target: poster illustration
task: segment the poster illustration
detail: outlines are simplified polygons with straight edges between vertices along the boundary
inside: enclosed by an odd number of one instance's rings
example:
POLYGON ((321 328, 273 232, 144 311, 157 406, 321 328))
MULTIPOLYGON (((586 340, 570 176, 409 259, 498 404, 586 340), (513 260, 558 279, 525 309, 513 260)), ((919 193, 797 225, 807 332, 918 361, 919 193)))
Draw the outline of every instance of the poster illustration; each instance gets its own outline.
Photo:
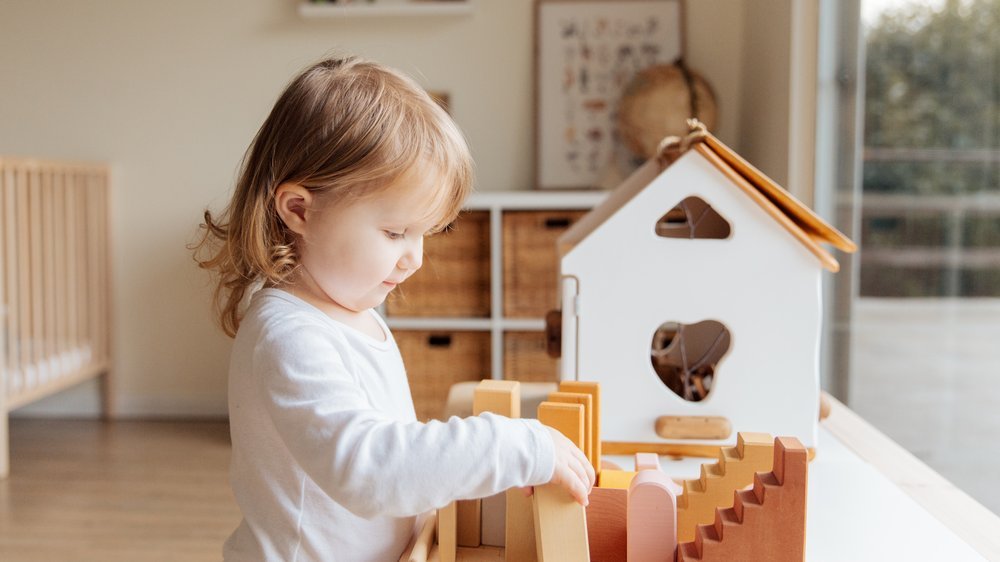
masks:
POLYGON ((654 64, 672 63, 682 55, 682 0, 538 0, 536 17, 536 187, 543 189, 583 189, 599 187, 609 175, 620 175, 631 170, 633 157, 616 139, 614 122, 617 104, 622 92, 637 72, 654 64))

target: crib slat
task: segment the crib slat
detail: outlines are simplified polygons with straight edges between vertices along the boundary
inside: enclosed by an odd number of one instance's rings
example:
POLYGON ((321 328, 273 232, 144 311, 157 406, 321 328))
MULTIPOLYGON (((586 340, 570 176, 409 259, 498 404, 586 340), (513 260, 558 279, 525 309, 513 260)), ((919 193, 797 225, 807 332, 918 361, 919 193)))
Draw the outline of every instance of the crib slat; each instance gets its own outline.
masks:
POLYGON ((66 242, 67 251, 66 256, 66 285, 68 321, 67 326, 67 341, 69 349, 75 349, 79 344, 77 331, 78 321, 76 291, 78 280, 76 274, 77 269, 76 264, 77 243, 76 236, 77 229, 76 225, 77 185, 75 174, 71 172, 67 174, 68 181, 66 193, 66 229, 67 233, 66 242))
POLYGON ((19 331, 17 344, 20 349, 19 357, 20 369, 22 380, 22 388, 31 384, 25 369, 31 361, 31 330, 30 319, 31 306, 30 275, 29 230, 28 226, 29 208, 27 172, 24 166, 18 166, 15 173, 16 178, 18 223, 17 228, 18 258, 16 263, 26 264, 18 269, 18 285, 19 331))
POLYGON ((111 203, 111 167, 103 166, 101 173, 101 194, 99 206, 99 238, 101 242, 99 247, 101 268, 100 290, 101 294, 99 314, 101 321, 100 333, 102 340, 101 347, 101 360, 106 364, 106 371, 102 379, 102 406, 105 419, 111 419, 116 413, 117 400, 115 395, 116 387, 112 373, 112 325, 113 303, 111 298, 112 270, 111 203))
POLYGON ((42 210, 42 222, 43 276, 45 288, 43 303, 44 315, 44 343, 43 352, 45 356, 50 358, 56 356, 56 338, 55 305, 56 279, 54 270, 55 258, 55 246, 57 242, 54 231, 54 218, 53 214, 54 198, 54 170, 52 166, 48 165, 41 168, 42 210))
POLYGON ((0 225, 0 415, 6 411, 3 403, 5 394, 10 392, 12 373, 12 369, 9 351, 11 340, 9 329, 9 325, 12 314, 11 309, 13 301, 10 297, 8 273, 12 271, 12 265, 11 252, 8 247, 9 234, 8 227, 13 218, 8 199, 8 190, 10 186, 8 179, 8 164, 0 159, 0 216, 4 220, 0 225))
POLYGON ((6 244, 7 235, 6 230, 6 225, 10 220, 7 210, 6 193, 6 163, 0 160, 0 219, 3 219, 0 223, 0 414, 5 413, 5 395, 9 392, 8 388, 9 370, 7 354, 7 329, 9 300, 6 287, 6 273, 9 268, 6 244))
POLYGON ((10 310, 12 301, 9 296, 7 275, 12 269, 12 256, 7 243, 10 238, 8 228, 13 218, 8 199, 8 191, 10 187, 7 164, 0 159, 0 216, 4 220, 0 224, 0 479, 9 475, 9 437, 7 396, 12 393, 12 371, 9 360, 8 351, 11 341, 8 330, 11 314, 10 310))
POLYGON ((103 172, 96 177, 95 186, 95 200, 93 221, 95 229, 95 236, 94 257, 96 265, 95 292, 97 306, 95 338, 96 339, 95 350, 96 356, 103 360, 106 356, 105 349, 107 342, 105 327, 107 310, 106 295, 104 291, 105 282, 106 258, 104 254, 101 241, 106 240, 103 234, 103 208, 106 203, 105 198, 105 175, 103 172))
POLYGON ((30 231, 31 293, 32 356, 32 360, 35 367, 36 380, 41 380, 42 375, 45 371, 43 361, 45 359, 43 345, 43 309, 44 287, 42 249, 42 236, 41 221, 42 197, 40 181, 41 177, 38 167, 34 167, 28 171, 28 183, 30 207, 30 231))
POLYGON ((53 276, 61 282, 56 284, 54 299, 55 319, 54 326, 56 334, 55 338, 56 342, 55 349, 61 358, 67 349, 67 300, 63 280, 67 279, 65 266, 66 254, 65 204, 66 194, 66 172, 64 168, 60 167, 54 170, 53 201, 54 229, 54 265, 53 276))
POLYGON ((98 288, 98 277, 100 265, 100 258, 98 254, 97 218, 96 213, 99 187, 97 172, 89 172, 88 176, 87 189, 88 194, 87 203, 87 234, 88 290, 88 302, 92 304, 88 316, 89 324, 88 328, 92 352, 95 360, 100 358, 98 349, 100 344, 99 319, 100 314, 98 288))
POLYGON ((107 343, 106 324, 107 306, 105 290, 107 258, 103 250, 105 245, 101 241, 106 240, 103 227, 106 184, 106 175, 104 171, 96 176, 95 194, 94 217, 95 236, 94 257, 96 266, 95 291, 97 308, 96 321, 96 339, 95 354, 102 359, 106 358, 105 347, 107 343))
POLYGON ((0 414, 6 411, 3 404, 5 394, 9 392, 11 369, 9 361, 8 350, 10 343, 8 336, 8 326, 11 314, 10 309, 11 300, 8 293, 8 285, 7 274, 11 267, 10 252, 7 247, 8 235, 7 231, 8 223, 12 220, 7 199, 8 182, 7 177, 7 163, 0 159, 0 217, 3 221, 0 225, 0 414))
POLYGON ((87 316, 89 311, 89 304, 87 300, 87 252, 86 238, 87 232, 86 228, 87 182, 86 171, 80 170, 78 174, 78 203, 75 209, 77 217, 77 228, 76 232, 77 248, 76 262, 77 272, 77 282, 76 286, 77 293, 79 345, 84 346, 89 343, 87 316))
POLYGON ((6 365, 7 371, 6 391, 10 393, 21 381, 14 381, 15 373, 19 372, 19 350, 16 344, 19 334, 19 321, 20 315, 17 270, 16 266, 18 253, 17 243, 18 216, 16 200, 16 188, 14 170, 11 164, 5 164, 2 170, 3 180, 4 218, 4 275, 6 315, 5 320, 5 347, 7 351, 6 365))

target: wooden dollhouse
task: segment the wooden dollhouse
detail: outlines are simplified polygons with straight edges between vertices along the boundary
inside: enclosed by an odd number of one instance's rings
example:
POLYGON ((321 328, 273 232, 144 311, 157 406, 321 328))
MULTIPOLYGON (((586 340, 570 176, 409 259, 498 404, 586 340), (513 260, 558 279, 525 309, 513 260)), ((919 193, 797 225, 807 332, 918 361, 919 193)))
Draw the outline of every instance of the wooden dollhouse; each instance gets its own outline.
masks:
POLYGON ((657 153, 559 239, 562 301, 561 380, 593 380, 604 388, 602 438, 611 442, 707 446, 734 444, 737 429, 796 436, 808 447, 815 447, 820 392, 819 368, 823 270, 836 272, 840 267, 823 242, 846 252, 856 251, 856 245, 692 120, 688 136, 666 138, 657 153))

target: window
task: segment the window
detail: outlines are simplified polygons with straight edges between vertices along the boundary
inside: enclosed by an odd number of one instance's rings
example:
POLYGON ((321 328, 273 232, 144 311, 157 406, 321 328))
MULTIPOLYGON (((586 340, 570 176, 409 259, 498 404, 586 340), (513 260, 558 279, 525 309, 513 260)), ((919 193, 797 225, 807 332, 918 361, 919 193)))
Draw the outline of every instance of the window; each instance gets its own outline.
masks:
POLYGON ((832 303, 828 313, 826 386, 848 402, 849 406, 990 509, 1000 512, 1000 492, 991 475, 1000 474, 1000 404, 1000 32, 1000 0, 867 0, 840 2, 826 1, 824 32, 839 39, 833 55, 821 53, 820 122, 817 183, 837 226, 860 242, 860 253, 833 280, 832 303), (835 141, 823 143, 822 122, 840 131, 835 141))

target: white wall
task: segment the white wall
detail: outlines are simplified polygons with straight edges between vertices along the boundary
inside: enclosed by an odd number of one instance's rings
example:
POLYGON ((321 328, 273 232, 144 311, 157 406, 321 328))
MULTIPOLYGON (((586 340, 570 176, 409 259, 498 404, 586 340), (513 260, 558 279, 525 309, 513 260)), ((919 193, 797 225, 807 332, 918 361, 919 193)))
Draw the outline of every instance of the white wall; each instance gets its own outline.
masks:
MULTIPOLYGON (((282 87, 298 69, 329 52, 357 53, 415 74, 425 87, 451 91, 453 115, 468 136, 478 165, 478 190, 529 189, 532 163, 532 0, 477 0, 472 16, 330 20, 302 20, 297 14, 295 0, 138 1, 48 2, 5 0, 0 8, 0 154, 107 161, 114 165, 113 206, 116 368, 119 412, 124 416, 224 415, 229 341, 211 324, 207 277, 195 267, 184 244, 191 241, 204 206, 221 209, 230 190, 239 158, 282 87)), ((712 83, 720 105, 719 137, 742 151, 742 130, 788 113, 787 105, 773 104, 757 113, 757 102, 748 102, 745 74, 780 62, 753 58, 754 42, 774 39, 747 33, 749 5, 740 0, 687 0, 687 62, 712 83)), ((96 385, 87 385, 21 410, 26 413, 86 415, 96 411, 96 385)), ((752 153, 770 174, 768 154, 785 154, 789 143, 778 136, 773 145, 754 145, 752 153)), ((778 68, 769 89, 788 87, 787 69, 778 68)), ((768 1, 785 7, 787 0, 752 0, 755 6, 768 1)))

